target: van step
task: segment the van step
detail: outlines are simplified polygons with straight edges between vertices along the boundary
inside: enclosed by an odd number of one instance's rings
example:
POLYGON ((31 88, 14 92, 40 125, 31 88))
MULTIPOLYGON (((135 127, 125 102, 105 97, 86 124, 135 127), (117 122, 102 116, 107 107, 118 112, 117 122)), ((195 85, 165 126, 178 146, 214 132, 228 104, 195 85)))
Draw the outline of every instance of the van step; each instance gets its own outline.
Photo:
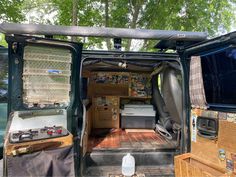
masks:
MULTIPOLYGON (((153 165, 151 166, 136 166, 136 175, 133 176, 137 177, 174 177, 174 169, 173 165, 154 166, 153 165)), ((84 177, 117 177, 123 177, 121 171, 121 166, 102 166, 96 167, 95 166, 87 168, 83 176, 84 177)))
MULTIPOLYGON (((156 166, 162 165, 166 165, 173 164, 173 160, 175 155, 177 154, 176 151, 165 151, 163 152, 129 152, 134 156, 135 160, 135 164, 139 166, 158 165, 156 166)), ((120 166, 122 163, 122 159, 128 152, 94 152, 86 154, 84 162, 85 162, 84 166, 86 167, 95 166, 110 166, 108 165, 115 166, 120 166)))

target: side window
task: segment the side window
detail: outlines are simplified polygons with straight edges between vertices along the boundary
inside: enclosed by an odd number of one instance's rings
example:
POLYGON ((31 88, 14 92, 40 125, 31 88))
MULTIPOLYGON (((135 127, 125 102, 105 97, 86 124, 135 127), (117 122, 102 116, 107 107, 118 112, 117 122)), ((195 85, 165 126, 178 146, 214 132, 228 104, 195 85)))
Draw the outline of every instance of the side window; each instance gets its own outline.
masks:
POLYGON ((236 48, 234 47, 230 47, 226 49, 213 53, 208 54, 210 55, 201 56, 202 70, 203 79, 207 103, 211 104, 232 105, 236 106, 236 96, 235 92, 236 84, 236 76, 235 78, 236 70, 236 48))
POLYGON ((7 121, 7 92, 8 82, 7 78, 8 72, 8 53, 6 48, 0 47, 0 148, 3 144, 3 139, 6 125, 7 121))

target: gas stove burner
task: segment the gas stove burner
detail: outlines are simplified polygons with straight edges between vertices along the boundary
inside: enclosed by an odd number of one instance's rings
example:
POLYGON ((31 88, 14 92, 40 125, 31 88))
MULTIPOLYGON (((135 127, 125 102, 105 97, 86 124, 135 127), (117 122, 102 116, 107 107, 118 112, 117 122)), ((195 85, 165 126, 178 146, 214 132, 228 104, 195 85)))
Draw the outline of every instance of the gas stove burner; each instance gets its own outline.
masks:
POLYGON ((68 135, 69 134, 67 130, 61 126, 54 126, 50 127, 46 126, 44 128, 32 129, 27 130, 23 130, 12 132, 10 134, 10 142, 15 143, 31 141, 46 139, 50 138, 54 138, 68 135))
POLYGON ((21 140, 28 139, 33 139, 33 137, 38 135, 38 131, 36 130, 29 129, 31 130, 19 131, 17 132, 12 134, 12 138, 21 140))
POLYGON ((41 128, 41 132, 47 132, 48 135, 59 134, 63 133, 62 132, 62 127, 61 126, 57 126, 49 127, 45 126, 42 130, 41 128))

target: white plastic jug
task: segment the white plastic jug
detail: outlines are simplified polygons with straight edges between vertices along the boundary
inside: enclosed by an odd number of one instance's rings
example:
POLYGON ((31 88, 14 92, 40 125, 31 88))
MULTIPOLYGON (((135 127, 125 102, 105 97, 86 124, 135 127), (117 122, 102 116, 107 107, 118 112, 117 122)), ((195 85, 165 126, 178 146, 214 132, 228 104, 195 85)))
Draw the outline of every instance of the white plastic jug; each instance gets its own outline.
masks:
POLYGON ((125 176, 130 176, 134 175, 135 171, 135 160, 133 156, 129 153, 123 157, 122 162, 122 174, 125 176))

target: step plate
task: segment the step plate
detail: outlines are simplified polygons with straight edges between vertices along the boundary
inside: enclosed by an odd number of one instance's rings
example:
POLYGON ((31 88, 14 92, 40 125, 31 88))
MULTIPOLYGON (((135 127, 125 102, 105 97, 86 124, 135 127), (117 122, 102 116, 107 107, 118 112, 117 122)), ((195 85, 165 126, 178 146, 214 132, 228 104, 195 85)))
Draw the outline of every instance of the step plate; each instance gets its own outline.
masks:
MULTIPOLYGON (((132 177, 154 177, 167 176, 174 177, 174 169, 173 165, 165 165, 161 166, 137 166, 136 169, 136 174, 132 177)), ((121 172, 121 166, 101 166, 97 167, 93 166, 86 169, 84 176, 85 177, 98 177, 96 176, 105 177, 124 177, 121 172)))
MULTIPOLYGON (((171 151, 167 152, 129 152, 130 154, 134 156, 135 160, 135 164, 138 166, 143 166, 143 165, 147 166, 150 165, 159 166, 172 164, 175 162, 173 161, 175 154, 176 156, 177 152, 171 151)), ((122 164, 122 159, 128 152, 116 153, 111 153, 107 152, 105 153, 95 153, 87 154, 84 161, 87 167, 94 166, 110 166, 108 165, 114 166, 118 166, 122 164), (112 162, 111 160, 112 158, 112 162)))

